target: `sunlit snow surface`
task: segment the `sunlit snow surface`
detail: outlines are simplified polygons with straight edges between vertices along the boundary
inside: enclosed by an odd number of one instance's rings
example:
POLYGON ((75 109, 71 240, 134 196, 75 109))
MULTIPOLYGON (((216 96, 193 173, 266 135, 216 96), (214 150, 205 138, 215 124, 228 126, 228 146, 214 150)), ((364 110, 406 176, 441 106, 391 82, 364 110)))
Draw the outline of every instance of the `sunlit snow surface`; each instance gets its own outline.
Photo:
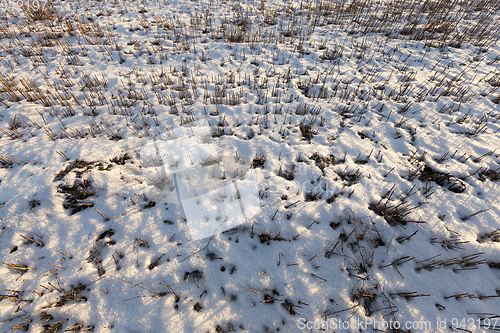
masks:
MULTIPOLYGON (((498 4, 478 0, 472 7, 459 2, 363 2, 341 6, 339 1, 293 2, 257 1, 236 2, 204 1, 85 2, 69 1, 52 3, 58 14, 43 20, 43 12, 30 12, 31 19, 19 8, 0 11, 0 332, 72 332, 323 332, 313 324, 326 320, 431 323, 431 327, 412 331, 454 331, 491 332, 500 328, 500 225, 500 119, 499 88, 498 4), (422 36, 421 40, 406 34, 417 17, 428 20, 433 9, 446 16, 448 4, 461 20, 443 20, 413 29, 422 36)), ((353 327, 337 329, 330 327, 325 332, 357 332, 353 327)), ((378 332, 369 324, 365 332, 378 332)))

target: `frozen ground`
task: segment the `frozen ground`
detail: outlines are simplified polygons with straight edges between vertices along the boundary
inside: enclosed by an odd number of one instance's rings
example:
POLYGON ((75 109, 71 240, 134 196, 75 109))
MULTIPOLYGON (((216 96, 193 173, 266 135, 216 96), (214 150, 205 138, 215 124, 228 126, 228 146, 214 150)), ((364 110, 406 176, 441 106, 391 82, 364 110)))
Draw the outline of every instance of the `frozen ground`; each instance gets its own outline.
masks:
POLYGON ((0 287, 0 331, 5 332, 411 332, 489 332, 500 329, 500 96, 499 1, 431 1, 367 2, 317 1, 265 2, 210 1, 104 1, 39 3, 43 7, 9 7, 0 16, 0 287))

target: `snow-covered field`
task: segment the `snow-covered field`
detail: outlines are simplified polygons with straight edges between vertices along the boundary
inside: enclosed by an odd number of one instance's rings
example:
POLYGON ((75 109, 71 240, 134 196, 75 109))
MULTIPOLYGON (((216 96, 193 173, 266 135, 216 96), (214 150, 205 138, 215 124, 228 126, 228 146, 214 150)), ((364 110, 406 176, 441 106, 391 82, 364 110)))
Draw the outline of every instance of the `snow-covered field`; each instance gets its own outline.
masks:
POLYGON ((500 1, 491 1, 263 1, 117 1, 5 2, 0 17, 0 332, 491 332, 500 329, 500 190, 500 1))

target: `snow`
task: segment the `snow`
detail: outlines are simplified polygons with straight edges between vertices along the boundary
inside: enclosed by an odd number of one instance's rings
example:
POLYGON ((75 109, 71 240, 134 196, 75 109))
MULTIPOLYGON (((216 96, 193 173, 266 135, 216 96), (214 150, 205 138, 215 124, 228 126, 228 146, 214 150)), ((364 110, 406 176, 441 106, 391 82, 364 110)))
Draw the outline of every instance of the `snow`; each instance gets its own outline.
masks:
MULTIPOLYGON (((0 330, 38 332, 74 331, 113 332, 317 332, 360 331, 353 323, 367 323, 363 331, 376 332, 373 322, 422 325, 430 321, 430 327, 414 327, 411 331, 458 331, 489 332, 500 327, 500 176, 500 109, 498 97, 500 51, 495 24, 499 12, 490 4, 469 13, 457 3, 451 12, 465 15, 448 37, 431 25, 420 40, 398 33, 405 25, 389 17, 389 28, 365 33, 366 19, 334 6, 339 2, 184 1, 62 2, 53 4, 59 15, 39 20, 30 19, 17 7, 0 17, 0 222, 0 258, 0 330), (352 18, 339 25, 327 21, 336 19, 328 6, 352 18), (469 28, 484 21, 493 29, 482 36, 469 28), (349 323, 348 327, 331 327, 332 321, 349 323), (467 36, 457 48, 451 42, 467 36)), ((359 9, 382 17, 382 8, 397 5, 385 2, 383 7, 359 9)))

